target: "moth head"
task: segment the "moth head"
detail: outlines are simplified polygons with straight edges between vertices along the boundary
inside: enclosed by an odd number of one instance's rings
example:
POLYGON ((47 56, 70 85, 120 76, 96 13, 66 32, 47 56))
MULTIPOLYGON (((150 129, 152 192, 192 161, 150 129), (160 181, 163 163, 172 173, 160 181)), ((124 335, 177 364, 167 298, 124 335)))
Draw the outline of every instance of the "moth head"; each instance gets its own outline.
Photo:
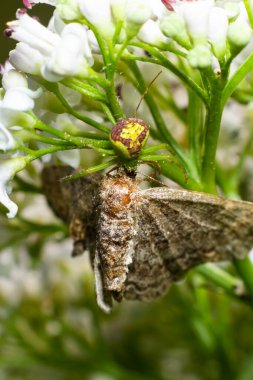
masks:
POLYGON ((123 118, 118 121, 116 125, 112 128, 110 136, 110 140, 112 145, 114 149, 117 154, 125 159, 130 159, 137 158, 142 149, 146 143, 149 136, 149 127, 142 119, 132 118, 123 118))

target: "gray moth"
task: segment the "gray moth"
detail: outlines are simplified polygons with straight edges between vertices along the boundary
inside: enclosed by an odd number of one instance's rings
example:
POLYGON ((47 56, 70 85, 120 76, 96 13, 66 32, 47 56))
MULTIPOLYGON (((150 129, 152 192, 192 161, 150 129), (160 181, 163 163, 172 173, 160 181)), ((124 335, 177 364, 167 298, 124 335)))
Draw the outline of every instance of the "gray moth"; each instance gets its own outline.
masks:
POLYGON ((202 263, 238 259, 244 258, 253 246, 253 204, 245 201, 233 200, 198 192, 160 187, 141 190, 136 180, 120 172, 113 175, 89 175, 73 181, 65 182, 59 180, 72 173, 73 169, 63 166, 52 166, 44 169, 42 175, 43 188, 49 204, 56 214, 70 226, 70 234, 74 241, 73 255, 81 254, 85 249, 89 251, 95 275, 95 284, 98 304, 106 313, 111 310, 113 299, 119 301, 124 299, 148 302, 166 293, 172 283, 182 278, 189 269, 202 263))

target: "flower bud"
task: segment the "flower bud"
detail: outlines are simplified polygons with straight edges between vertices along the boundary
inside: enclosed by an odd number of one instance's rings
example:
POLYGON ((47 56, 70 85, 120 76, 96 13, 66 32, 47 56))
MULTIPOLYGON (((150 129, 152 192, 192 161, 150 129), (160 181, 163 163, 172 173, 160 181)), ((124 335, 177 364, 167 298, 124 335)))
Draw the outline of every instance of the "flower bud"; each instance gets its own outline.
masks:
POLYGON ((228 27, 228 18, 225 10, 221 8, 217 7, 213 7, 213 8, 210 13, 209 22, 209 40, 212 44, 213 51, 216 57, 220 60, 223 58, 226 52, 226 39, 228 27))
POLYGON ((235 53, 237 53, 248 44, 250 40, 252 35, 252 31, 249 25, 245 22, 240 20, 236 20, 236 21, 232 23, 229 25, 227 37, 230 44, 231 50, 235 53))
POLYGON ((127 1, 126 12, 126 29, 127 33, 129 36, 133 36, 137 34, 141 27, 152 15, 152 10, 150 4, 145 0, 129 0, 127 1))
POLYGON ((123 21, 125 18, 125 14, 126 4, 127 0, 111 0, 111 7, 113 16, 115 20, 119 21, 123 21))
POLYGON ((158 23, 152 20, 148 20, 141 28, 138 34, 138 38, 142 41, 151 45, 153 45, 159 47, 163 47, 168 41, 168 40, 162 33, 159 27, 158 23))
POLYGON ((187 56, 189 63, 192 67, 202 69, 211 66, 212 60, 212 54, 208 45, 197 45, 191 50, 190 50, 187 56))
POLYGON ((78 0, 62 0, 60 1, 59 1, 56 7, 56 9, 61 19, 66 20, 73 20, 77 19, 81 17, 81 14, 80 9, 78 5, 78 0))
POLYGON ((175 40, 176 42, 187 49, 191 49, 191 45, 189 37, 186 30, 186 27, 184 19, 178 14, 173 12, 168 15, 161 20, 160 25, 161 30, 164 35, 175 40))

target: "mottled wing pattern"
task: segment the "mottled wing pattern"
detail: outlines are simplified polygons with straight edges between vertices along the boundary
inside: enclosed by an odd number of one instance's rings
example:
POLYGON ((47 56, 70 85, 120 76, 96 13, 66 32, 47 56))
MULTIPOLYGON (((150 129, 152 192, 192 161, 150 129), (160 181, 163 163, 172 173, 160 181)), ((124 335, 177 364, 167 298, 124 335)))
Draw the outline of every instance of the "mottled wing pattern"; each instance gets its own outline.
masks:
POLYGON ((202 193, 164 188, 155 188, 136 192, 132 194, 132 205, 135 222, 134 251, 134 258, 129 267, 123 296, 128 299, 137 299, 147 301, 151 300, 164 293, 172 282, 181 278, 185 272, 194 266, 206 262, 215 262, 237 258, 243 258, 253 246, 253 207, 252 203, 241 201, 231 200, 202 193))
POLYGON ((89 175, 73 181, 62 181, 63 178, 74 173, 74 169, 68 166, 48 166, 43 169, 42 174, 42 178, 43 190, 50 206, 57 216, 63 220, 70 228, 70 234, 74 241, 74 245, 72 254, 75 256, 82 254, 87 246, 91 252, 93 248, 95 241, 95 225, 96 215, 95 210, 97 197, 98 185, 102 175, 96 174, 89 175))
POLYGON ((62 178, 72 174, 74 170, 69 166, 48 166, 43 169, 41 174, 42 184, 43 191, 47 199, 47 201, 54 213, 67 224, 69 224, 71 220, 73 214, 73 210, 72 197, 74 184, 70 181, 66 182, 61 182, 62 178))

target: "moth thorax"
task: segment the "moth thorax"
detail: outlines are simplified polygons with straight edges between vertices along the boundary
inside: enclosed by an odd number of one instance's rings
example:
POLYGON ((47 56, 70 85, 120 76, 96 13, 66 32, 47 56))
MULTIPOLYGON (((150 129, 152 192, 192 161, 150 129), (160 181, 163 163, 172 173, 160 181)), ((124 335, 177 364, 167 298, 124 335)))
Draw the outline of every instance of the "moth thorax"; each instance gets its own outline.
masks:
POLYGON ((103 180, 100 186, 100 196, 102 203, 107 209, 107 213, 112 216, 118 216, 123 213, 128 211, 127 210, 130 204, 131 200, 131 194, 139 189, 137 185, 135 184, 134 180, 126 176, 121 176, 119 177, 108 177, 103 180))
POLYGON ((144 146, 148 138, 149 134, 149 127, 142 119, 132 118, 124 118, 119 120, 115 126, 112 129, 110 136, 110 140, 112 144, 114 149, 118 154, 126 159, 131 159, 137 157, 144 146))

